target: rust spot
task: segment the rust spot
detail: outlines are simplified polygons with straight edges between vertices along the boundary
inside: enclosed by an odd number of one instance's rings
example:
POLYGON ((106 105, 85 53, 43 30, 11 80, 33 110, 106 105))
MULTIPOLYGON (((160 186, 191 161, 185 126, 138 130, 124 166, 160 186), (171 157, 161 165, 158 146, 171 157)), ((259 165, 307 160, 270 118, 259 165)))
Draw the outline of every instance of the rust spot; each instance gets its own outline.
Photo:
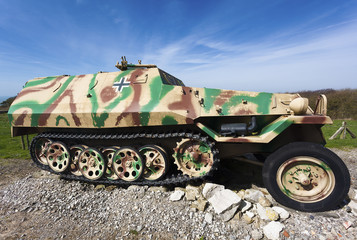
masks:
POLYGON ((106 87, 102 90, 100 94, 101 100, 105 103, 111 100, 115 97, 117 96, 117 94, 113 88, 110 86, 108 86, 106 87))

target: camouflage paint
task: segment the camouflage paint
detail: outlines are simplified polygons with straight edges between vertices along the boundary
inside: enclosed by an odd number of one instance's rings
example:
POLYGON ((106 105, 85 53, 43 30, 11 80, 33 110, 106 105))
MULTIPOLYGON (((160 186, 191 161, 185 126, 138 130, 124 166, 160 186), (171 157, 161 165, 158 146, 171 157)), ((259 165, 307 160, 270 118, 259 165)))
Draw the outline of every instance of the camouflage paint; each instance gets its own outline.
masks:
MULTIPOLYGON (((91 74, 85 75, 51 77, 31 80, 15 100, 9 111, 9 119, 13 127, 68 127, 89 128, 110 128, 170 125, 196 125, 214 139, 220 142, 254 142, 265 143, 270 141, 292 124, 323 124, 329 122, 331 118, 316 115, 294 116, 290 115, 287 103, 298 97, 296 94, 280 94, 248 92, 207 88, 194 88, 177 85, 168 85, 177 83, 176 78, 155 67, 145 68, 137 68, 132 69, 119 72, 91 74), (222 137, 215 131, 200 123, 200 118, 240 116, 258 116, 260 115, 276 115, 279 120, 266 125, 259 124, 262 129, 257 129, 259 135, 222 137), (113 83, 120 81, 123 77, 127 77, 128 86, 113 91, 113 83), (37 99, 43 98, 43 94, 49 95, 48 101, 41 103, 37 99), (165 75, 165 80, 161 77, 165 75), (281 116, 286 116, 287 120, 281 116)), ((18 128, 13 134, 22 135, 22 130, 18 128)), ((216 121, 212 118, 213 123, 216 121)))
POLYGON ((46 112, 46 108, 47 110, 51 104, 52 103, 57 99, 59 98, 59 97, 66 89, 75 76, 70 76, 61 86, 49 100, 43 104, 40 104, 36 101, 27 101, 21 102, 17 104, 11 105, 11 106, 8 112, 11 124, 13 120, 12 116, 10 117, 15 110, 25 107, 32 109, 31 122, 31 127, 35 127, 39 126, 39 119, 42 114, 46 112))
POLYGON ((211 109, 217 97, 222 91, 219 89, 204 88, 205 97, 204 100, 204 110, 207 112, 209 112, 211 109))
POLYGON ((24 87, 25 88, 31 87, 44 84, 53 80, 57 78, 59 76, 55 76, 53 77, 47 77, 42 79, 36 80, 31 81, 26 83, 24 87))
POLYGON ((260 134, 261 135, 265 134, 272 131, 278 134, 279 134, 285 130, 288 127, 292 124, 293 124, 293 121, 292 121, 287 118, 286 119, 273 122, 263 128, 260 134))
POLYGON ((174 117, 170 116, 165 116, 162 120, 162 124, 165 125, 177 125, 178 123, 175 119, 174 117))
POLYGON ((149 112, 151 112, 154 108, 156 106, 159 104, 160 94, 162 87, 162 82, 160 77, 158 76, 154 78, 153 77, 152 81, 149 86, 150 88, 150 101, 145 105, 141 107, 141 112, 142 112, 140 116, 140 121, 143 126, 147 126, 149 121, 150 116, 149 112))
POLYGON ((223 115, 230 115, 229 111, 231 107, 233 107, 242 103, 242 101, 246 101, 257 105, 257 113, 260 114, 269 114, 269 109, 271 102, 273 93, 269 93, 261 92, 255 97, 243 94, 241 95, 236 95, 230 98, 227 102, 222 105, 222 111, 223 115))
POLYGON ((60 121, 60 120, 64 120, 67 126, 71 126, 70 125, 67 119, 64 117, 60 115, 56 118, 56 126, 58 126, 60 121))

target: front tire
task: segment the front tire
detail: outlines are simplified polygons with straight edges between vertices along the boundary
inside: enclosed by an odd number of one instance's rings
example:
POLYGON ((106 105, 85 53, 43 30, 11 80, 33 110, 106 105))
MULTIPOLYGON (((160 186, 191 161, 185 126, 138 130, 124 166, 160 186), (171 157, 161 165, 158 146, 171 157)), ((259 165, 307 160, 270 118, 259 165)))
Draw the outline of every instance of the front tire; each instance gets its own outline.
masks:
POLYGON ((343 201, 349 191, 350 183, 350 175, 346 166, 343 162, 336 154, 319 144, 307 142, 295 142, 286 145, 277 150, 266 159, 263 169, 263 181, 270 194, 280 203, 291 208, 302 211, 314 212, 330 210, 334 208, 343 201))

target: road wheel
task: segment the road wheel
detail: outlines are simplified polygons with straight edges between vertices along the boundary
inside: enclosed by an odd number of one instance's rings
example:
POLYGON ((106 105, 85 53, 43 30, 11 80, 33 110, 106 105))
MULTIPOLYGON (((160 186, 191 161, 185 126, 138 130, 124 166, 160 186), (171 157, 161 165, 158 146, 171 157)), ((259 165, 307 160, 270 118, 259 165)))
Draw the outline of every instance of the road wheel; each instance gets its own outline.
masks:
POLYGON ((300 142, 296 142, 285 145, 273 153, 266 159, 263 169, 263 181, 270 194, 279 202, 284 205, 302 211, 307 211, 311 212, 331 210, 339 204, 346 196, 349 190, 350 184, 350 176, 347 168, 341 159, 331 151, 317 143, 300 142))

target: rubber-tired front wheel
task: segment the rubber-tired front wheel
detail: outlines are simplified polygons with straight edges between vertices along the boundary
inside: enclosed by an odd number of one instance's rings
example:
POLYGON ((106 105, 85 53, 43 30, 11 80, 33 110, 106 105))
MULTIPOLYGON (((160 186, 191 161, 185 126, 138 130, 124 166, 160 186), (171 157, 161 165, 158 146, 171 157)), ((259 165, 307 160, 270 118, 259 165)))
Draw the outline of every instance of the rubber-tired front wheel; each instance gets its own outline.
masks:
POLYGON ((302 211, 314 212, 330 210, 336 207, 346 196, 349 190, 350 184, 350 175, 346 166, 340 158, 331 151, 319 144, 306 142, 295 142, 286 145, 278 149, 267 158, 264 164, 263 171, 263 180, 266 187, 275 200, 284 205, 291 208, 302 211))

